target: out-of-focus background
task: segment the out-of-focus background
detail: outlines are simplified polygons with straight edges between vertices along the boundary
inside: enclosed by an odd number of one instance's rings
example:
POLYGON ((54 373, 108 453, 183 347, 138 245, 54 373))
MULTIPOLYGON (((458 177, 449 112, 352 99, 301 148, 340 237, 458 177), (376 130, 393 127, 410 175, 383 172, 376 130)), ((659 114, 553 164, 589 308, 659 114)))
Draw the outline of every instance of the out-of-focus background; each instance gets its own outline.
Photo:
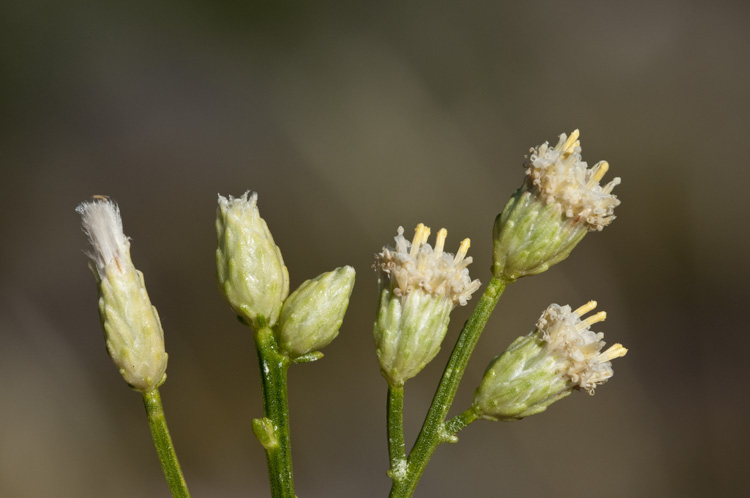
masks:
MULTIPOLYGON (((217 193, 239 195, 252 188, 288 266, 293 285, 345 263, 357 268, 357 283, 342 331, 321 362, 293 367, 290 373, 292 433, 297 494, 302 497, 385 497, 389 488, 384 418, 386 386, 379 373, 370 332, 378 293, 371 258, 403 225, 409 232, 419 222, 448 229, 452 252, 464 236, 472 238, 472 276, 488 281, 492 221, 523 177, 522 161, 529 148, 580 127, 585 161, 609 160, 612 176, 622 176, 616 222, 601 233, 590 234, 562 265, 509 287, 476 350, 457 399, 456 410, 466 407, 487 363, 515 337, 527 332, 549 302, 576 306, 595 298, 610 317, 601 327, 610 343, 623 342, 631 352, 613 365, 617 375, 592 398, 579 392, 540 415, 512 424, 478 422, 460 434, 460 444, 439 447, 415 496, 696 497, 750 495, 747 299, 748 295, 747 146, 750 109, 750 8, 742 1, 426 2, 68 2, 11 0, 0 5, 0 164, 0 386, 0 497, 168 497, 138 395, 127 388, 105 353, 96 305, 96 289, 83 252, 86 245, 74 207, 94 194, 108 194, 120 204, 135 263, 142 271, 166 332, 169 368, 162 395, 175 443, 194 497, 268 496, 264 454, 250 431, 250 420, 262 413, 257 364, 250 332, 239 324, 216 290, 214 219, 217 193)), ((406 387, 407 442, 413 441, 445 361, 476 298, 457 312, 439 357, 406 387)))

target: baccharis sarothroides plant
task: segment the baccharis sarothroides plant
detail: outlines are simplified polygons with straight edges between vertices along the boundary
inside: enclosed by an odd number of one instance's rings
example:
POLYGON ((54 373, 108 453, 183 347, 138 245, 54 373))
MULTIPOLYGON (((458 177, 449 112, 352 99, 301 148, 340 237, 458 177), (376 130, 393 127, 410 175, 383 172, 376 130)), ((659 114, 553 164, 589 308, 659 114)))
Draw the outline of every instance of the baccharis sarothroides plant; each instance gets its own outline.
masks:
MULTIPOLYGON (((531 149, 524 162, 525 178, 494 222, 491 276, 469 320, 465 323, 449 359, 416 442, 408 454, 404 445, 403 414, 404 385, 436 357, 449 327, 451 311, 467 304, 481 284, 469 276, 469 238, 461 241, 455 254, 446 251, 447 230, 438 230, 433 246, 429 243, 430 229, 419 223, 410 241, 399 226, 394 246, 386 246, 375 256, 380 292, 373 332, 381 372, 388 384, 387 428, 392 498, 410 498, 432 454, 441 443, 458 441, 456 434, 477 419, 515 421, 545 411, 548 406, 578 389, 590 393, 613 376, 612 361, 628 352, 620 343, 604 349, 603 334, 590 329, 607 317, 603 311, 586 317, 597 306, 593 300, 573 311, 570 306, 548 305, 529 334, 519 337, 489 365, 470 406, 454 418, 448 418, 458 386, 481 333, 507 285, 524 276, 537 275, 566 258, 588 232, 600 231, 614 220, 614 209, 621 203, 612 191, 621 179, 600 185, 609 165, 602 160, 590 168, 584 160, 577 129, 569 135, 561 134, 555 146, 545 143, 531 149)), ((258 194, 248 192, 239 197, 219 196, 215 222, 217 235, 216 264, 219 289, 240 321, 251 329, 260 365, 265 416, 252 420, 252 429, 266 453, 272 498, 294 498, 286 371, 292 364, 316 361, 323 356, 320 351, 339 334, 355 281, 355 270, 345 265, 305 281, 290 293, 290 279, 282 254, 258 208, 258 194)), ((125 381, 143 395, 154 442, 171 492, 176 497, 190 497, 166 425, 158 389, 166 377, 167 357, 160 320, 146 293, 143 275, 135 269, 130 258, 130 242, 124 234, 118 206, 105 197, 97 196, 77 208, 92 246, 90 256, 99 291, 99 309, 108 351, 125 381)))

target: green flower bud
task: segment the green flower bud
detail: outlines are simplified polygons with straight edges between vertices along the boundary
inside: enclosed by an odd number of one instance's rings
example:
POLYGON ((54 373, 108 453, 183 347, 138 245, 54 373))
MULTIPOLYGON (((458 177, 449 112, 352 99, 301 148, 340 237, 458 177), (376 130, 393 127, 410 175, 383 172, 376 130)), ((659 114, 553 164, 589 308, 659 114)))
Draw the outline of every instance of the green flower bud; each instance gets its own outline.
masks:
POLYGON ((147 392, 159 386, 166 378, 167 356, 165 350, 163 332, 157 311, 151 303, 146 290, 142 273, 134 268, 130 255, 130 244, 123 232, 120 214, 117 205, 102 196, 96 196, 94 201, 81 203, 76 210, 82 217, 83 228, 91 243, 93 250, 89 255, 92 261, 91 266, 99 287, 99 313, 105 333, 107 351, 127 383, 138 391, 147 392))
POLYGON ((554 402, 569 395, 573 389, 583 389, 593 396, 596 385, 605 383, 613 374, 611 360, 625 355, 628 350, 618 343, 601 353, 604 346, 603 334, 591 332, 590 326, 605 319, 607 313, 601 312, 581 321, 582 316, 596 307, 596 302, 591 301, 573 312, 569 306, 550 305, 541 316, 534 331, 515 340, 503 354, 491 362, 480 385, 475 394, 474 408, 481 417, 492 420, 517 420, 543 411, 554 402))
POLYGON ((381 272, 379 280, 381 293, 374 329, 374 337, 382 373, 391 386, 400 386, 418 373, 435 357, 446 334, 451 312, 457 304, 465 305, 471 294, 479 288, 481 282, 470 279, 467 267, 473 259, 465 257, 470 244, 469 238, 463 241, 456 256, 443 252, 447 231, 443 229, 439 231, 434 251, 427 242, 430 229, 419 223, 412 243, 403 238, 403 228, 399 226, 395 249, 387 247, 376 257, 375 268, 381 272))
POLYGON ((349 302, 355 279, 355 270, 348 265, 320 275, 314 279, 307 280, 286 299, 282 308, 279 321, 278 336, 280 348, 294 358, 299 357, 322 348, 334 340, 338 334, 349 302))
POLYGON ((513 195, 503 211, 496 219, 493 232, 494 245, 493 258, 493 275, 509 282, 524 276, 538 274, 566 258, 588 231, 601 230, 615 218, 613 210, 621 202, 611 192, 621 181, 617 177, 603 188, 599 183, 610 166, 603 160, 590 169, 581 159, 578 129, 569 136, 561 134, 557 145, 552 149, 547 142, 533 149, 525 164, 527 175, 522 186, 513 195))
POLYGON ((247 192, 240 198, 219 196, 216 223, 218 246, 216 253, 217 265, 217 278, 220 290, 234 310, 240 317, 257 329, 266 326, 272 326, 277 323, 281 307, 289 292, 289 277, 279 249, 276 245, 266 223, 260 216, 257 206, 257 194, 247 192))

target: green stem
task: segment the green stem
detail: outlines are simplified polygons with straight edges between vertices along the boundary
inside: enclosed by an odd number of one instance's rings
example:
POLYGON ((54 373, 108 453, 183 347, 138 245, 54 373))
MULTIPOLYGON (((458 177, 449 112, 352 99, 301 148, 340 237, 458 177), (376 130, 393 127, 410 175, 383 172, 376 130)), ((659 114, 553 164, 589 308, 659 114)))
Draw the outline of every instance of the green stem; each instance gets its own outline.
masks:
POLYGON ((476 408, 472 407, 448 421, 444 424, 445 432, 451 436, 455 436, 460 431, 479 418, 476 408))
POLYGON ((468 411, 446 424, 445 420, 470 357, 487 322, 508 282, 493 277, 489 283, 469 320, 465 324, 447 364, 418 438, 409 456, 406 475, 403 480, 394 482, 390 496, 392 498, 406 498, 411 497, 430 458, 439 444, 456 440, 455 435, 447 426, 455 427, 459 430, 464 427, 463 422, 469 421, 468 411))
POLYGON ((266 434, 263 439, 258 435, 266 451, 268 471, 272 498, 295 498, 293 481, 288 405, 287 390, 287 372, 291 361, 286 355, 279 353, 272 330, 266 327, 256 332, 255 339, 260 365, 265 416, 268 422, 265 426, 270 433, 266 434))
POLYGON ((173 498, 191 498, 178 461, 168 429, 158 388, 142 393, 149 425, 160 462, 173 498))
POLYGON ((401 479, 405 469, 406 461, 403 424, 403 411, 404 389, 403 385, 395 387, 389 387, 388 391, 387 410, 387 430, 390 465, 390 469, 389 476, 395 481, 401 479))

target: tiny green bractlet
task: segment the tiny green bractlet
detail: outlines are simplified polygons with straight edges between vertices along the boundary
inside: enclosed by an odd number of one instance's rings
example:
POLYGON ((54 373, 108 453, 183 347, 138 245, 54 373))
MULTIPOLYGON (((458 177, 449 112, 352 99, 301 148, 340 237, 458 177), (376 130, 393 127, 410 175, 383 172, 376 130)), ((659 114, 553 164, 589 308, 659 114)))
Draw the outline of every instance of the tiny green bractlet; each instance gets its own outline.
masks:
MULTIPOLYGON (((490 316, 507 286, 522 277, 537 275, 565 259, 589 231, 600 231, 614 220, 614 210, 621 202, 612 192, 620 179, 599 185, 609 166, 602 160, 591 168, 583 161, 577 129, 569 135, 561 134, 554 148, 548 142, 533 148, 524 163, 526 177, 494 222, 491 275, 469 319, 465 322, 447 363, 414 446, 407 453, 403 425, 404 385, 435 359, 446 336, 454 308, 467 305, 481 284, 469 275, 469 238, 461 241, 455 254, 444 251, 448 231, 438 230, 433 246, 429 243, 430 229, 419 223, 410 241, 399 226, 393 246, 386 246, 376 254, 374 266, 378 276, 379 295, 373 327, 375 350, 387 387, 386 420, 391 498, 411 498, 434 451, 443 443, 456 443, 458 433, 476 420, 513 421, 544 412, 553 403, 580 389, 590 393, 613 376, 612 361, 628 353, 620 343, 604 349, 603 333, 590 329, 606 319, 604 311, 587 316, 598 304, 593 300, 577 308, 552 304, 546 307, 530 333, 520 336, 490 363, 469 407, 453 418, 447 418, 466 367, 490 316)), ((216 216, 216 276, 219 289, 234 313, 253 336, 259 363, 264 413, 249 424, 265 453, 272 498, 295 498, 288 399, 288 368, 323 358, 321 350, 336 338, 342 326, 355 283, 355 269, 344 265, 303 282, 290 293, 290 277, 281 252, 259 211, 257 193, 247 192, 238 198, 219 195, 216 216)), ((109 355, 127 384, 142 395, 155 448, 173 497, 190 497, 166 423, 158 387, 166 380, 167 356, 160 318, 148 296, 142 274, 133 265, 118 206, 106 197, 97 196, 77 207, 92 248, 89 257, 99 293, 99 311, 109 355)))

